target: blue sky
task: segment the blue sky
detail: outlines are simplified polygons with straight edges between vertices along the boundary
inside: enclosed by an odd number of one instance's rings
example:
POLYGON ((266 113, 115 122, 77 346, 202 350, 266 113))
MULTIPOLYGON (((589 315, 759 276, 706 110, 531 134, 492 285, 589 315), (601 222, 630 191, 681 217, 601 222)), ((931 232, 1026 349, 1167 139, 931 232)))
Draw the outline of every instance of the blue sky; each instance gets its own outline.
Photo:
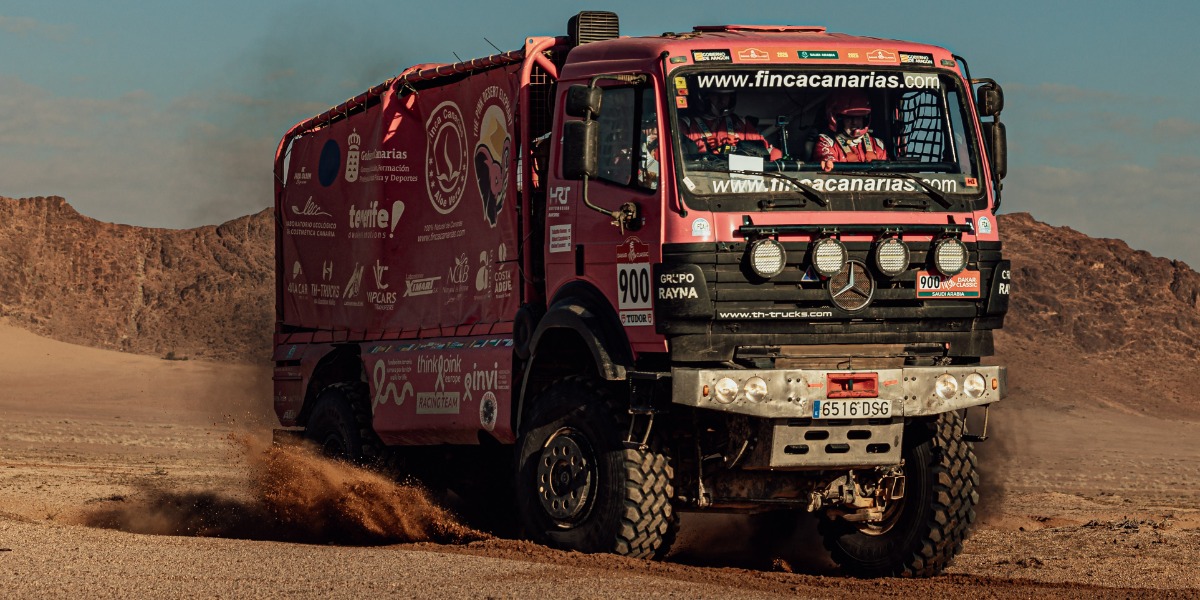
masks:
POLYGON ((1199 3, 1144 1, 1135 6, 1125 2, 911 2, 864 0, 851 3, 761 2, 536 2, 521 7, 457 0, 418 4, 364 0, 348 4, 211 0, 200 2, 6 0, 0 7, 0 197, 61 195, 84 214, 103 221, 176 228, 218 223, 271 205, 271 160, 279 137, 291 126, 419 62, 447 62, 495 53, 484 37, 505 50, 517 48, 525 35, 561 35, 571 14, 585 8, 617 11, 626 35, 650 35, 718 23, 819 24, 835 31, 940 44, 967 58, 974 76, 996 78, 1005 88, 1010 165, 1001 212, 1027 211, 1050 224, 1070 226, 1094 236, 1122 238, 1135 247, 1200 267, 1200 115, 1192 108, 1200 97, 1199 3))

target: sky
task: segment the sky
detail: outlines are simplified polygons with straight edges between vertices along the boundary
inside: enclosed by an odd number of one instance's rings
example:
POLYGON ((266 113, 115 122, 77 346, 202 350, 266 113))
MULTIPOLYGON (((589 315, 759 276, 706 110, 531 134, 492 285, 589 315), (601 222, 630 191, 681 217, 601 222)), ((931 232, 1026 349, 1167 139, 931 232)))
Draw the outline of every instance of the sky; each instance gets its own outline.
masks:
POLYGON ((1000 212, 1030 212, 1037 219, 1099 237, 1121 238, 1137 249, 1200 266, 1200 115, 1192 108, 1200 97, 1199 2, 1147 0, 1137 3, 1010 0, 1006 2, 723 2, 526 2, 516 6, 470 1, 407 2, 362 0, 347 4, 288 1, 5 0, 0 6, 0 197, 63 196, 84 215, 103 221, 151 227, 186 228, 219 223, 272 206, 272 159, 280 137, 295 123, 319 113, 417 63, 457 61, 518 48, 526 35, 565 35, 568 17, 585 8, 618 12, 623 35, 651 35, 722 23, 824 25, 831 31, 938 44, 967 59, 973 76, 995 78, 1004 88, 1010 163, 1000 212))

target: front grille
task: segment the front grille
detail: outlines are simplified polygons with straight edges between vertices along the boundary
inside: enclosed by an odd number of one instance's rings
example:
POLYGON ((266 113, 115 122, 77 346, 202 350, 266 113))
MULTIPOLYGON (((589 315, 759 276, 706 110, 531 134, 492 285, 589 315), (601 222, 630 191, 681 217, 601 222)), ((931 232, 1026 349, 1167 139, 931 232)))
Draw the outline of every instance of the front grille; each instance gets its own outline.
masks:
MULTIPOLYGON (((906 320, 936 318, 972 319, 982 314, 982 299, 986 297, 996 264, 1000 259, 1000 244, 969 244, 969 269, 980 271, 982 285, 979 298, 955 299, 918 299, 916 293, 918 271, 933 271, 929 243, 909 243, 911 254, 909 268, 892 279, 877 274, 869 243, 846 243, 850 261, 858 261, 871 277, 876 289, 868 306, 857 312, 840 308, 832 303, 827 285, 809 269, 808 242, 788 242, 783 244, 787 253, 786 266, 782 273, 765 281, 755 276, 744 262, 746 243, 696 244, 664 245, 663 265, 698 265, 708 289, 716 320, 749 320, 763 317, 741 316, 799 309, 818 315, 814 319, 906 320)), ((670 320, 673 315, 659 314, 658 320, 670 320)))

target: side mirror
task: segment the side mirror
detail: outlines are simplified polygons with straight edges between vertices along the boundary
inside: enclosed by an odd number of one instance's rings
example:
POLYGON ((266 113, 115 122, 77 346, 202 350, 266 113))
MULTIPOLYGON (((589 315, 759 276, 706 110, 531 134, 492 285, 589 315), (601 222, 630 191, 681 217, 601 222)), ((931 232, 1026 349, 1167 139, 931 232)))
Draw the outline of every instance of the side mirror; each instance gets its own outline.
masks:
POLYGON ((567 115, 574 117, 589 117, 594 118, 600 114, 603 92, 600 88, 577 84, 569 87, 564 108, 567 115))
POLYGON ((599 122, 591 120, 571 121, 564 123, 564 133, 562 157, 563 174, 566 179, 579 180, 585 177, 594 178, 598 175, 599 133, 599 122))
POLYGON ((984 138, 989 152, 989 160, 994 173, 997 179, 1003 179, 1007 173, 1006 129, 1003 123, 996 121, 981 124, 983 129, 984 138))
POLYGON ((1000 86, 992 81, 988 81, 980 86, 976 91, 977 111, 981 117, 993 117, 999 115, 1004 106, 1004 99, 1003 92, 1000 86))

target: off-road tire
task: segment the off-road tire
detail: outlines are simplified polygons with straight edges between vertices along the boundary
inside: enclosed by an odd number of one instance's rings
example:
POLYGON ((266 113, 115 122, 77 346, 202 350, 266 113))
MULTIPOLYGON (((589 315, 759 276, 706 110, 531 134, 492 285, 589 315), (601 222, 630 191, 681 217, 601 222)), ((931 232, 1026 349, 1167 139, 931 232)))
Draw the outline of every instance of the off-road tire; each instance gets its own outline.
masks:
POLYGON ((975 521, 974 507, 978 499, 977 489, 979 482, 975 456, 970 444, 962 439, 965 429, 963 418, 956 411, 942 414, 934 423, 918 424, 906 431, 904 451, 906 490, 897 520, 885 531, 872 535, 843 520, 822 519, 819 525, 825 544, 835 562, 852 575, 866 577, 894 576, 905 577, 929 577, 941 573, 961 551, 975 521))
POLYGON ((339 383, 328 386, 318 394, 313 409, 308 418, 304 435, 325 456, 365 466, 376 466, 382 454, 383 445, 372 427, 372 421, 366 386, 360 383, 339 383))
POLYGON ((517 503, 525 535, 534 541, 552 547, 589 553, 611 553, 640 558, 664 557, 673 539, 678 522, 671 503, 673 496, 673 469, 669 456, 654 443, 644 450, 623 444, 623 431, 602 382, 575 376, 551 385, 536 400, 528 420, 529 426, 519 441, 517 472, 517 503), (567 482, 555 487, 539 479, 539 467, 544 475, 551 471, 551 465, 565 464, 564 460, 554 461, 552 451, 569 446, 571 456, 582 459, 577 473, 555 466, 553 472, 560 475, 566 471, 567 482), (564 507, 555 515, 546 504, 573 493, 586 500, 571 501, 572 515, 564 507))

